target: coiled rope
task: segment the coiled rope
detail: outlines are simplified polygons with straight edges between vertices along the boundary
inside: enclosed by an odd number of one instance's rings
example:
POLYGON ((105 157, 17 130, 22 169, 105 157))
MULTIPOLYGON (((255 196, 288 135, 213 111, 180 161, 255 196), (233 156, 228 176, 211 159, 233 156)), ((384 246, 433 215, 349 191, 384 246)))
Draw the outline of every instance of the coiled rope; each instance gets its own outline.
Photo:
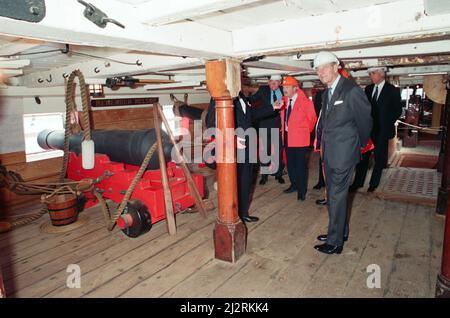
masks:
MULTIPOLYGON (((59 182, 55 183, 35 183, 25 182, 19 174, 11 171, 7 171, 5 167, 0 166, 0 186, 4 186, 8 187, 10 191, 20 195, 43 195, 47 194, 51 195, 55 193, 64 194, 73 193, 74 190, 79 193, 87 190, 92 187, 95 182, 91 180, 82 180, 78 182, 65 182, 67 171, 69 157, 70 135, 79 133, 81 128, 78 122, 77 109, 75 101, 75 78, 78 77, 79 81, 82 106, 83 140, 91 140, 91 132, 89 116, 89 94, 83 74, 80 70, 74 70, 67 79, 65 96, 66 110, 64 144, 63 151, 64 149, 62 168, 59 175, 59 182)), ((0 233, 5 232, 30 223, 38 219, 49 211, 44 207, 38 212, 34 214, 26 216, 19 216, 10 221, 0 222, 0 233)))
POLYGON ((76 87, 75 78, 78 77, 79 81, 81 99, 82 103, 82 110, 83 140, 91 140, 91 133, 89 113, 89 93, 85 81, 84 76, 80 70, 74 70, 68 78, 66 85, 65 101, 66 105, 65 131, 63 148, 64 152, 62 169, 58 181, 63 182, 66 176, 69 157, 70 135, 73 134, 77 134, 82 130, 77 119, 77 107, 75 101, 75 91, 76 87))

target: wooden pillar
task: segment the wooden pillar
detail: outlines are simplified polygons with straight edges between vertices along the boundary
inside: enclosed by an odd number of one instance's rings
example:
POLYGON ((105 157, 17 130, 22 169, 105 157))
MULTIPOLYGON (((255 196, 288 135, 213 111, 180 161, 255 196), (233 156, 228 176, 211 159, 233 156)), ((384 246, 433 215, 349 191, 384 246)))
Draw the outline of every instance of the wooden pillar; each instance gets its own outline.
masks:
POLYGON ((447 92, 445 108, 445 125, 443 131, 443 138, 441 146, 442 162, 442 175, 441 186, 439 189, 437 203, 436 212, 439 214, 445 215, 447 211, 447 207, 448 195, 450 183, 450 134, 448 129, 450 122, 450 81, 447 85, 447 92))
POLYGON ((206 63, 206 78, 208 90, 210 94, 216 103, 216 143, 215 147, 216 151, 217 175, 218 216, 213 234, 214 238, 215 258, 225 261, 234 263, 244 254, 246 246, 247 234, 247 229, 244 223, 240 220, 237 210, 237 185, 236 156, 235 152, 236 146, 234 132, 235 125, 234 121, 233 98, 237 96, 241 88, 240 67, 240 62, 227 59, 211 61, 206 63))
MULTIPOLYGON (((447 203, 446 210, 446 218, 444 234, 443 245, 443 250, 441 271, 438 276, 436 290, 436 297, 443 298, 450 298, 450 203, 448 199, 449 182, 450 172, 450 136, 447 132, 446 148, 445 151, 444 164, 443 177, 442 182, 442 186, 440 190, 441 195, 441 189, 445 189, 446 203, 447 203)), ((450 101, 450 80, 447 83, 447 96, 446 105, 448 108, 450 101)), ((439 198, 438 200, 438 209, 439 207, 439 198)), ((447 121, 447 126, 448 124, 450 121, 447 121)))
POLYGON ((3 280, 1 269, 0 267, 0 298, 6 298, 6 294, 4 285, 3 280))
POLYGON ((441 298, 450 298, 450 205, 447 210, 447 213, 445 225, 443 245, 443 250, 441 270, 440 274, 438 276, 436 290, 436 297, 441 298))
MULTIPOLYGON (((441 122, 441 118, 443 106, 443 104, 440 104, 435 102, 433 103, 432 116, 432 121, 431 126, 434 127, 439 127, 441 122)), ((435 134, 436 135, 440 133, 437 131, 430 131, 431 134, 435 134)))

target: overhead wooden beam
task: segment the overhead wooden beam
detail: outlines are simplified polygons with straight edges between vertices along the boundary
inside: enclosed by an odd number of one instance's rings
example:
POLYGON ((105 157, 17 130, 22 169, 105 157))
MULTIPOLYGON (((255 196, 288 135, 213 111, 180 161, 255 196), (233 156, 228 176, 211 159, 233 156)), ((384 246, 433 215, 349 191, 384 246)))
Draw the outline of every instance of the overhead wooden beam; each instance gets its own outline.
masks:
POLYGON ((24 72, 20 69, 1 69, 1 72, 6 76, 16 76, 24 74, 22 73, 24 72))
POLYGON ((46 0, 46 18, 39 23, 30 23, 18 20, 0 17, 0 34, 30 38, 47 41, 101 47, 123 48, 123 49, 174 55, 213 58, 231 54, 232 44, 231 33, 214 28, 190 22, 180 23, 157 27, 150 27, 142 23, 138 18, 150 12, 140 12, 138 8, 126 3, 114 0, 90 0, 90 2, 103 11, 111 18, 115 19, 125 25, 124 29, 110 23, 105 28, 101 28, 85 18, 83 14, 85 7, 77 1, 46 0))
POLYGON ((4 60, 0 59, 0 69, 16 69, 24 67, 30 65, 30 60, 24 59, 19 60, 9 59, 4 60))
POLYGON ((284 72, 300 72, 307 71, 311 69, 310 63, 303 61, 298 61, 288 56, 271 56, 261 59, 263 60, 256 61, 244 62, 243 65, 252 67, 257 68, 277 70, 284 72))
MULTIPOLYGON (((56 68, 49 71, 32 73, 21 78, 21 85, 28 87, 42 87, 63 86, 65 80, 64 76, 71 73, 75 69, 80 69, 87 78, 105 78, 113 76, 120 76, 146 74, 158 72, 163 70, 184 68, 204 65, 203 61, 197 58, 184 58, 172 56, 167 56, 140 54, 119 54, 107 57, 119 61, 129 63, 125 64, 104 60, 96 59, 59 68, 56 68)), ((155 76, 155 78, 164 78, 159 76, 155 76)))
POLYGON ((373 59, 351 60, 345 60, 345 66, 350 69, 360 69, 369 68, 375 66, 393 67, 406 66, 425 66, 442 65, 450 63, 450 55, 436 55, 432 56, 410 56, 388 57, 377 58, 373 59))
POLYGON ((185 81, 183 82, 167 84, 160 84, 156 85, 156 84, 145 85, 144 88, 144 89, 151 90, 158 90, 172 88, 179 88, 192 87, 196 87, 201 86, 201 83, 198 81, 185 81))
POLYGON ((433 16, 424 15, 424 5, 423 0, 403 0, 364 8, 353 9, 343 12, 326 14, 287 20, 281 22, 249 27, 232 31, 235 55, 246 56, 266 54, 281 52, 296 52, 304 50, 332 49, 380 43, 394 43, 398 41, 407 40, 423 41, 424 39, 440 37, 450 34, 450 14, 445 14, 433 16), (313 30, 313 32, 302 32, 302 30, 313 30), (291 30, 288 32, 281 32, 281 30, 291 30))
MULTIPOLYGON (((405 56, 411 56, 435 54, 450 53, 450 40, 441 40, 437 41, 419 42, 394 45, 391 43, 386 43, 386 45, 380 44, 374 47, 370 47, 344 50, 333 50, 333 53, 340 59, 355 59, 359 58, 363 59, 384 57, 405 56)), ((298 56, 296 55, 292 56, 294 60, 304 61, 313 60, 317 52, 312 53, 302 54, 298 56)))
POLYGON ((167 0, 152 0, 136 6, 138 12, 142 12, 142 20, 146 24, 154 26, 158 26, 188 19, 194 18, 218 11, 239 7, 261 1, 262 0, 198 0, 194 1, 178 0, 171 0, 169 6, 167 0))
POLYGON ((0 55, 13 55, 43 44, 46 42, 27 39, 20 39, 18 40, 11 40, 11 42, 8 42, 0 45, 0 55))

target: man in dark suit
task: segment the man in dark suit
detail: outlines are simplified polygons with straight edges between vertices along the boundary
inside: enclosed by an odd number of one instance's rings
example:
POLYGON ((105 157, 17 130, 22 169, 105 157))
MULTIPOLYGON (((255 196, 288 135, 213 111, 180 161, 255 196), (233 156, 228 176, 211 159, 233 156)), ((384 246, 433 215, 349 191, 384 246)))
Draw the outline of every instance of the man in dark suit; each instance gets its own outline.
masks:
MULTIPOLYGON (((374 192, 379 185, 384 167, 386 167, 388 159, 388 150, 389 140, 395 136, 395 123, 402 113, 401 98, 401 94, 399 89, 385 80, 385 68, 381 67, 369 68, 368 72, 373 84, 367 86, 365 92, 372 106, 373 127, 371 136, 375 146, 374 153, 375 163, 370 182, 368 192, 374 192)), ((350 188, 350 192, 356 192, 358 188, 363 187, 368 168, 371 153, 370 152, 363 155, 363 158, 356 168, 356 172, 354 182, 350 188)))
MULTIPOLYGON (((238 213, 243 222, 257 222, 260 218, 249 215, 249 211, 251 195, 252 177, 253 164, 256 163, 256 148, 253 154, 251 145, 256 145, 256 130, 251 134, 253 128, 253 122, 270 115, 275 112, 274 108, 270 105, 264 105, 260 108, 256 109, 252 108, 244 94, 240 92, 238 97, 233 99, 234 113, 234 117, 237 141, 236 145, 237 149, 236 154, 236 159, 238 195, 238 213)), ((216 102, 211 98, 206 118, 206 122, 207 128, 216 128, 216 102)))
MULTIPOLYGON (((267 133, 267 139, 264 135, 260 135, 260 148, 264 153, 266 158, 272 158, 275 145, 278 147, 278 170, 272 171, 272 174, 281 185, 285 183, 282 174, 284 167, 282 157, 282 145, 280 129, 281 127, 281 120, 278 112, 274 112, 273 114, 263 118, 259 121, 259 130, 264 129, 267 133), (273 128, 277 129, 277 135, 273 136, 271 132, 273 128), (273 141, 278 137, 278 143, 273 141)), ((278 101, 281 101, 283 94, 283 90, 281 86, 281 75, 271 75, 268 85, 262 85, 254 95, 248 97, 249 102, 252 104, 259 101, 263 103, 266 107, 271 106, 278 101)), ((268 175, 262 168, 260 184, 265 184, 268 180, 268 175)), ((269 163, 261 162, 259 166, 269 168, 269 163)))
POLYGON ((336 56, 329 52, 319 52, 314 61, 314 66, 320 79, 327 87, 322 97, 323 102, 321 120, 322 129, 321 142, 321 147, 325 172, 329 216, 328 235, 319 235, 317 239, 326 243, 314 246, 318 251, 328 254, 341 254, 344 242, 348 238, 349 230, 347 215, 347 201, 348 191, 355 168, 361 158, 361 148, 365 147, 368 141, 372 127, 371 106, 362 89, 353 82, 338 74, 339 62, 336 56))

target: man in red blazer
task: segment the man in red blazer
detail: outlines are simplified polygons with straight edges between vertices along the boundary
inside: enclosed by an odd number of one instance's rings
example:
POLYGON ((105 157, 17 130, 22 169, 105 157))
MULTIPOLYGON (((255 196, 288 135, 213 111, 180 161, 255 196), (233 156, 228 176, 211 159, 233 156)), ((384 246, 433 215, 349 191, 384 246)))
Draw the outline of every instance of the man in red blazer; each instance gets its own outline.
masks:
POLYGON ((311 132, 314 130, 317 118, 313 103, 298 86, 297 80, 294 77, 288 76, 283 79, 283 103, 280 114, 281 116, 281 128, 283 144, 286 152, 287 166, 288 173, 291 184, 289 188, 283 191, 286 193, 298 192, 298 200, 304 201, 307 190, 307 162, 306 157, 311 141, 311 132))

